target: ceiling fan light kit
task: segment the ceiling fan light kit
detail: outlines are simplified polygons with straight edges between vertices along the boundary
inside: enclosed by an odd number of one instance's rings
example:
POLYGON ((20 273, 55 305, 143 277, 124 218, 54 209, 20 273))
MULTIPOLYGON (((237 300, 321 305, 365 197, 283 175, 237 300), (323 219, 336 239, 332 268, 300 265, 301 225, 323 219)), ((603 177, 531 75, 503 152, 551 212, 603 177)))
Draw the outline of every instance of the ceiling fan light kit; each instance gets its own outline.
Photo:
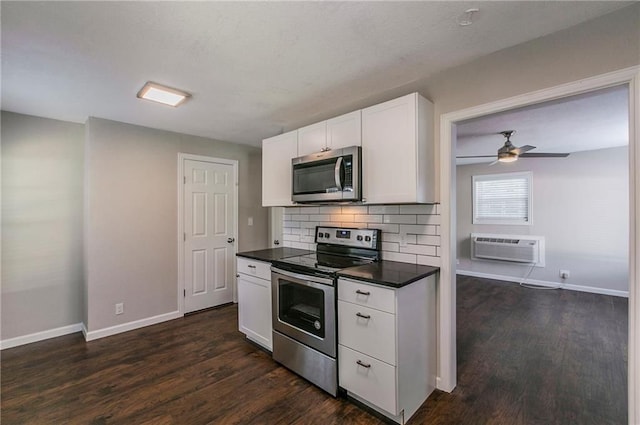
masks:
POLYGON ((527 153, 527 152, 536 148, 535 146, 527 145, 516 147, 511 143, 510 138, 516 130, 507 130, 497 133, 503 135, 506 139, 504 145, 497 150, 497 155, 482 155, 458 156, 455 158, 476 158, 497 157, 497 160, 489 165, 493 165, 498 162, 507 163, 515 162, 521 157, 530 157, 561 158, 569 156, 569 153, 527 153))

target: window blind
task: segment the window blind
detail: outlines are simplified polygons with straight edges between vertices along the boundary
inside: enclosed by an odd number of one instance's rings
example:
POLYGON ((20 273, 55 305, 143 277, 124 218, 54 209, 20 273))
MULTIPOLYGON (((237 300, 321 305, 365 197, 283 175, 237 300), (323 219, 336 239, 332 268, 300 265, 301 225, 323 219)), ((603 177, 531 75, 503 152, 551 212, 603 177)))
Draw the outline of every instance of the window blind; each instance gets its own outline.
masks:
POLYGON ((521 173, 511 174, 477 176, 473 177, 473 189, 474 223, 501 224, 528 224, 530 220, 530 210, 531 177, 530 173, 523 174, 521 173))

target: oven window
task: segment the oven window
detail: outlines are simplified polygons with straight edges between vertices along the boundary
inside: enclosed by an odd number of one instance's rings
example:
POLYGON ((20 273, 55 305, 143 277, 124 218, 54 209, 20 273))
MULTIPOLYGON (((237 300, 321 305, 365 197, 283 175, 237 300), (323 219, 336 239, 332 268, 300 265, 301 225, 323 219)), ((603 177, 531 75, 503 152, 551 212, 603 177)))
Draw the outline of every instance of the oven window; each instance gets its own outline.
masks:
POLYGON ((324 339, 325 330, 324 292, 318 289, 308 287, 280 278, 278 283, 279 287, 278 292, 279 297, 278 308, 279 319, 283 322, 324 339))
MULTIPOLYGON (((336 157, 330 159, 304 164, 294 165, 293 172, 293 194, 303 194, 324 193, 331 190, 338 191, 335 180, 335 173, 336 157)), ((343 166, 340 174, 344 173, 343 166)))

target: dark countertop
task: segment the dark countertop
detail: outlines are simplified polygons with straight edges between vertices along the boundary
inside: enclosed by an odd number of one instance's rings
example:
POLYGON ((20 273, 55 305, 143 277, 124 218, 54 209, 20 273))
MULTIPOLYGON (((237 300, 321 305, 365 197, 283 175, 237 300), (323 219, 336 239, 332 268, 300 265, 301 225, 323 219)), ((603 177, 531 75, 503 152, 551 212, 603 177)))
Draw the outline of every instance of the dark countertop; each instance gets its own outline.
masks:
POLYGON ((439 272, 439 267, 437 267, 390 261, 381 261, 374 263, 347 269, 337 272, 339 276, 395 288, 399 288, 426 277, 439 272))
POLYGON ((273 248, 251 251, 237 253, 236 256, 262 261, 270 262, 296 256, 310 254, 314 252, 314 251, 285 247, 281 247, 277 248, 273 248))

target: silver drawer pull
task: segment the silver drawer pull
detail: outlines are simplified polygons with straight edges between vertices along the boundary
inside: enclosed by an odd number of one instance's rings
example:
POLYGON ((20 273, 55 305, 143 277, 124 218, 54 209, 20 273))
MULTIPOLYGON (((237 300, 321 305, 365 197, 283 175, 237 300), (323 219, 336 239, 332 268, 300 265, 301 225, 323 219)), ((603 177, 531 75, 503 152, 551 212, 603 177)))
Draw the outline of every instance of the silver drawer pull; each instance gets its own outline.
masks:
POLYGON ((357 365, 361 366, 365 368, 370 368, 371 366, 371 364, 367 364, 361 361, 362 360, 358 360, 356 361, 357 365))
POLYGON ((359 312, 357 312, 356 315, 357 316, 364 319, 369 319, 372 317, 369 315, 365 315, 359 312))
POLYGON ((359 290, 355 290, 356 294, 368 296, 370 295, 370 292, 367 291, 367 292, 359 290))
POLYGON ((247 265, 248 269, 249 268, 255 269, 257 267, 254 265, 247 265))

